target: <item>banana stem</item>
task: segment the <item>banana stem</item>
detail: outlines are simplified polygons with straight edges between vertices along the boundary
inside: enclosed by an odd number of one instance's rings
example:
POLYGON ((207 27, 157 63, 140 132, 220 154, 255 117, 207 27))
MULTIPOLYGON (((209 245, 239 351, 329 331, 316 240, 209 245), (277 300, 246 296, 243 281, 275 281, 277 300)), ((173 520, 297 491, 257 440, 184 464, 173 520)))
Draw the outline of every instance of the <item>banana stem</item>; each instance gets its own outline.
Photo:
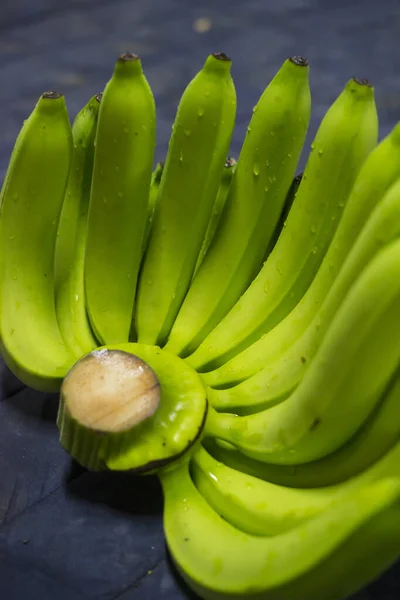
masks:
POLYGON ((147 363, 135 355, 117 350, 102 349, 88 354, 76 363, 62 383, 58 421, 61 445, 80 462, 95 470, 103 468, 109 441, 115 441, 119 434, 121 440, 136 427, 155 413, 160 403, 160 386, 157 376, 147 363))

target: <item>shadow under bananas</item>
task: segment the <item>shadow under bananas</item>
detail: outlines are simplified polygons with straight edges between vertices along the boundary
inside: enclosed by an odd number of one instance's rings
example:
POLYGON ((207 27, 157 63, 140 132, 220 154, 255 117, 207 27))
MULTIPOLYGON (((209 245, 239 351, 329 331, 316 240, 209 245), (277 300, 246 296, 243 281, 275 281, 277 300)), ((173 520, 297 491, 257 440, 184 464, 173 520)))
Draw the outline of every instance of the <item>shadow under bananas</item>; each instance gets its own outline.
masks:
POLYGON ((14 410, 22 414, 28 418, 33 418, 45 422, 56 424, 56 420, 57 416, 59 399, 57 394, 39 392, 22 384, 21 387, 14 390, 3 395, 1 400, 4 404, 8 404, 14 410))
POLYGON ((105 504, 111 510, 133 515, 158 515, 162 518, 163 506, 162 492, 158 479, 155 475, 140 476, 127 472, 93 472, 87 471, 75 463, 71 464, 71 468, 65 479, 66 491, 68 495, 82 499, 87 502, 95 504, 105 504))
POLYGON ((26 388, 26 387, 10 370, 3 361, 0 357, 0 400, 8 400, 26 388))
MULTIPOLYGON (((98 473, 90 472, 72 458, 62 478, 62 483, 68 494, 82 498, 89 502, 96 503, 104 503, 113 509, 128 513, 143 514, 162 514, 162 493, 157 477, 152 475, 142 476, 119 472, 104 472, 98 473)), ((0 379, 0 400, 5 404, 9 405, 10 409, 19 413, 25 418, 37 420, 53 429, 57 433, 56 423, 59 403, 58 394, 39 392, 20 383, 12 374, 3 362, 1 365, 2 375, 0 379)))

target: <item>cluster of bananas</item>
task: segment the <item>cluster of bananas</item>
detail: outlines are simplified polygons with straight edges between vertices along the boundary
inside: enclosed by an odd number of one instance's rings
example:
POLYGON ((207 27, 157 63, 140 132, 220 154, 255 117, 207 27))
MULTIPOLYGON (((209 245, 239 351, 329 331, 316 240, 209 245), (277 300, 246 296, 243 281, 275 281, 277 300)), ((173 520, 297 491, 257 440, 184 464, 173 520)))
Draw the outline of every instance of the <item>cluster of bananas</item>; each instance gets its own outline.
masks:
POLYGON ((112 469, 159 474, 165 497, 164 522, 167 542, 176 565, 191 587, 204 599, 342 600, 374 579, 400 557, 400 124, 378 144, 378 121, 372 86, 365 80, 351 79, 321 121, 303 175, 295 176, 309 123, 311 104, 307 61, 299 56, 286 60, 255 106, 238 160, 226 159, 235 122, 236 98, 229 57, 221 53, 210 55, 181 97, 165 162, 153 169, 155 141, 155 103, 138 57, 128 53, 120 57, 102 95, 92 98, 77 116, 71 128, 63 96, 53 92, 43 94, 18 136, 1 193, 0 240, 0 345, 5 362, 23 382, 40 390, 60 390, 59 425, 61 443, 80 463, 93 470, 112 469))

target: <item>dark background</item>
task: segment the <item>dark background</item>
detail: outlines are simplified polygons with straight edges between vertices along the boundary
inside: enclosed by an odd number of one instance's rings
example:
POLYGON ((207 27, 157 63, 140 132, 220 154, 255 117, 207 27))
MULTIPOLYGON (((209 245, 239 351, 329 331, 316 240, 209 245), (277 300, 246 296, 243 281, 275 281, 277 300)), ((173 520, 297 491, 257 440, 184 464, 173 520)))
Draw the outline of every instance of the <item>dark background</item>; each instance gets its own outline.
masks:
MULTIPOLYGON (((369 79, 375 86, 382 138, 400 118, 400 0, 247 0, 205 0, 201 2, 181 0, 0 0, 0 182, 4 175, 12 147, 23 120, 27 117, 41 93, 49 88, 65 92, 71 120, 92 95, 101 91, 109 78, 118 53, 129 49, 140 55, 158 105, 158 160, 164 157, 176 107, 183 90, 210 52, 223 51, 231 56, 238 97, 237 127, 232 142, 232 153, 237 156, 254 103, 287 56, 299 54, 309 58, 314 111, 309 134, 313 136, 320 119, 351 76, 369 79)), ((162 526, 162 500, 158 481, 151 477, 139 478, 117 475, 87 473, 74 464, 59 445, 56 425, 57 397, 23 388, 2 366, 0 384, 0 600, 110 600, 185 599, 189 595, 173 571, 166 556, 162 526)), ((395 600, 400 598, 400 570, 398 565, 353 600, 395 600)))

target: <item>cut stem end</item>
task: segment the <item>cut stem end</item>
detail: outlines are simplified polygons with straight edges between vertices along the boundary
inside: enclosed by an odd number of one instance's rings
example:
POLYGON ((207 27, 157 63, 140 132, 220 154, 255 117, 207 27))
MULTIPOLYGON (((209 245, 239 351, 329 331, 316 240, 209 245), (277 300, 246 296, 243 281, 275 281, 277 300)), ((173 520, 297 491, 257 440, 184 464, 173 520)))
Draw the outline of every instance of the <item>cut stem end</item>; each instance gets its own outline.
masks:
POLYGON ((82 426, 97 432, 112 433, 122 432, 132 428, 153 415, 157 409, 160 401, 160 385, 157 377, 153 370, 142 360, 136 356, 122 351, 102 349, 90 353, 77 362, 67 375, 62 385, 61 394, 71 417, 82 426))

